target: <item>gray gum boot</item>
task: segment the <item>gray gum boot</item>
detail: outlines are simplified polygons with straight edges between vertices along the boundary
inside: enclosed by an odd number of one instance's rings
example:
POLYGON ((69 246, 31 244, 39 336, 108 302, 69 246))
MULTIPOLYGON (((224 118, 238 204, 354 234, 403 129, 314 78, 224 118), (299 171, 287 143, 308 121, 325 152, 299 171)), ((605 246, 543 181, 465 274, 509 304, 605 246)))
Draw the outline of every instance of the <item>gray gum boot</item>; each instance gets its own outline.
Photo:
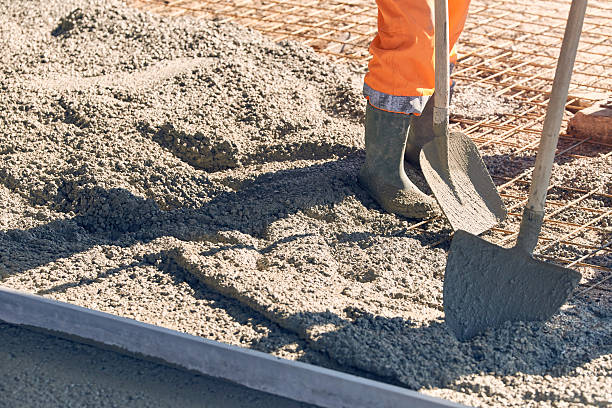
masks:
MULTIPOLYGON (((434 138, 433 129, 433 121, 434 95, 432 95, 427 102, 423 111, 420 116, 411 115, 411 121, 409 130, 405 155, 405 159, 415 167, 420 168, 419 155, 423 146, 434 138)), ((454 83, 450 87, 449 103, 452 98, 454 87, 454 83)), ((451 71, 453 69, 451 65, 451 71)))
POLYGON ((434 199, 423 193, 409 180, 404 170, 404 155, 408 130, 412 116, 384 111, 372 107, 368 102, 366 109, 365 132, 366 160, 360 171, 359 182, 381 206, 387 212, 400 215, 409 218, 423 219, 432 217, 440 213, 439 207, 434 199))
POLYGON ((427 102, 423 111, 420 116, 411 115, 411 119, 410 128, 408 134, 407 144, 405 154, 405 159, 415 167, 420 168, 419 157, 420 152, 423 146, 434 138, 432 122, 433 124, 433 116, 434 98, 432 95, 427 102))

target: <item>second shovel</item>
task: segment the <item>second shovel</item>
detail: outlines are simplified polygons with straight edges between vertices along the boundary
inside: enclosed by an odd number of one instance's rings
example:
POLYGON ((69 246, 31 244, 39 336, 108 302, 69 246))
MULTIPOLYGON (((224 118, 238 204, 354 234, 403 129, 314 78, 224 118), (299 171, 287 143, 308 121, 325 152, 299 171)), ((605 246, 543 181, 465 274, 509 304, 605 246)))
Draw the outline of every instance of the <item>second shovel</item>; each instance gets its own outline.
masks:
POLYGON ((477 235, 491 228, 506 218, 506 209, 482 159, 475 145, 469 137, 460 132, 448 132, 449 80, 449 45, 447 0, 435 0, 435 83, 433 125, 435 138, 423 146, 419 159, 422 171, 438 203, 454 230, 464 230, 477 235))
POLYGON ((511 248, 503 248, 464 231, 457 231, 452 240, 445 272, 443 295, 445 322, 460 340, 467 340, 487 329, 497 327, 508 321, 543 321, 549 319, 567 300, 581 279, 580 273, 568 268, 534 259, 532 254, 537 242, 544 218, 545 203, 572 71, 574 63, 587 4, 587 0, 573 0, 557 65, 553 85, 537 154, 528 197, 515 246, 511 248))

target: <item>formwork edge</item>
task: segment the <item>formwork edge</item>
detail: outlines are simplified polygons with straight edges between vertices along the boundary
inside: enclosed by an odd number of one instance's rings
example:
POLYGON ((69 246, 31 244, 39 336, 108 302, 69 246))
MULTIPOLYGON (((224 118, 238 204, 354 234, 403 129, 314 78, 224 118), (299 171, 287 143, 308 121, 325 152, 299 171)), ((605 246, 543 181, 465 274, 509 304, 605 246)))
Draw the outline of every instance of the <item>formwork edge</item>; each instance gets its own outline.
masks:
POLYGON ((283 359, 261 352, 221 343, 169 329, 6 288, 0 286, 0 320, 7 323, 32 327, 86 340, 93 343, 162 361, 172 365, 213 377, 220 378, 257 390, 326 408, 412 407, 419 408, 461 407, 462 405, 422 394, 411 390, 300 362, 283 359))

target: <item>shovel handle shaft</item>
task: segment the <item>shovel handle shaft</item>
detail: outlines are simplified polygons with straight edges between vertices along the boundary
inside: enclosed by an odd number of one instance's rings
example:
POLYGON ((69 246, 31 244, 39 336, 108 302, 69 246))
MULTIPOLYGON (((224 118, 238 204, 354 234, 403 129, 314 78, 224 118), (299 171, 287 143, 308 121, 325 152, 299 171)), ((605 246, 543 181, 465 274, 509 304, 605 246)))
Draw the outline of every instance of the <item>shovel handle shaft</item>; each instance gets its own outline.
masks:
POLYGON ((449 34, 448 11, 447 0, 435 0, 435 61, 435 87, 433 121, 434 129, 438 129, 442 130, 441 134, 435 132, 436 136, 442 135, 446 135, 448 126, 449 87, 449 34))
POLYGON ((543 212, 558 140, 572 72, 587 4, 587 0, 573 0, 571 6, 556 70, 555 76, 544 123, 530 188, 527 208, 533 211, 543 212))

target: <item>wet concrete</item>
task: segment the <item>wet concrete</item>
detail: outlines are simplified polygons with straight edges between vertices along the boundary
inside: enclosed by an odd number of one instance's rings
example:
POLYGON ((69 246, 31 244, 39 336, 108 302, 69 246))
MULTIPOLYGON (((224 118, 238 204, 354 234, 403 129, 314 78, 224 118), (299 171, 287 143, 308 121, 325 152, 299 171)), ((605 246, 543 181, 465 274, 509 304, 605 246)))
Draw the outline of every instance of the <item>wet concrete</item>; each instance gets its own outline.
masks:
POLYGON ((156 407, 265 408, 269 407, 290 408, 316 408, 311 405, 300 403, 253 390, 214 378, 198 375, 159 364, 138 359, 88 345, 78 343, 16 326, 0 323, 0 374, 3 379, 0 383, 0 407, 46 408, 85 407, 97 408, 108 407, 128 407, 132 408, 156 407))

